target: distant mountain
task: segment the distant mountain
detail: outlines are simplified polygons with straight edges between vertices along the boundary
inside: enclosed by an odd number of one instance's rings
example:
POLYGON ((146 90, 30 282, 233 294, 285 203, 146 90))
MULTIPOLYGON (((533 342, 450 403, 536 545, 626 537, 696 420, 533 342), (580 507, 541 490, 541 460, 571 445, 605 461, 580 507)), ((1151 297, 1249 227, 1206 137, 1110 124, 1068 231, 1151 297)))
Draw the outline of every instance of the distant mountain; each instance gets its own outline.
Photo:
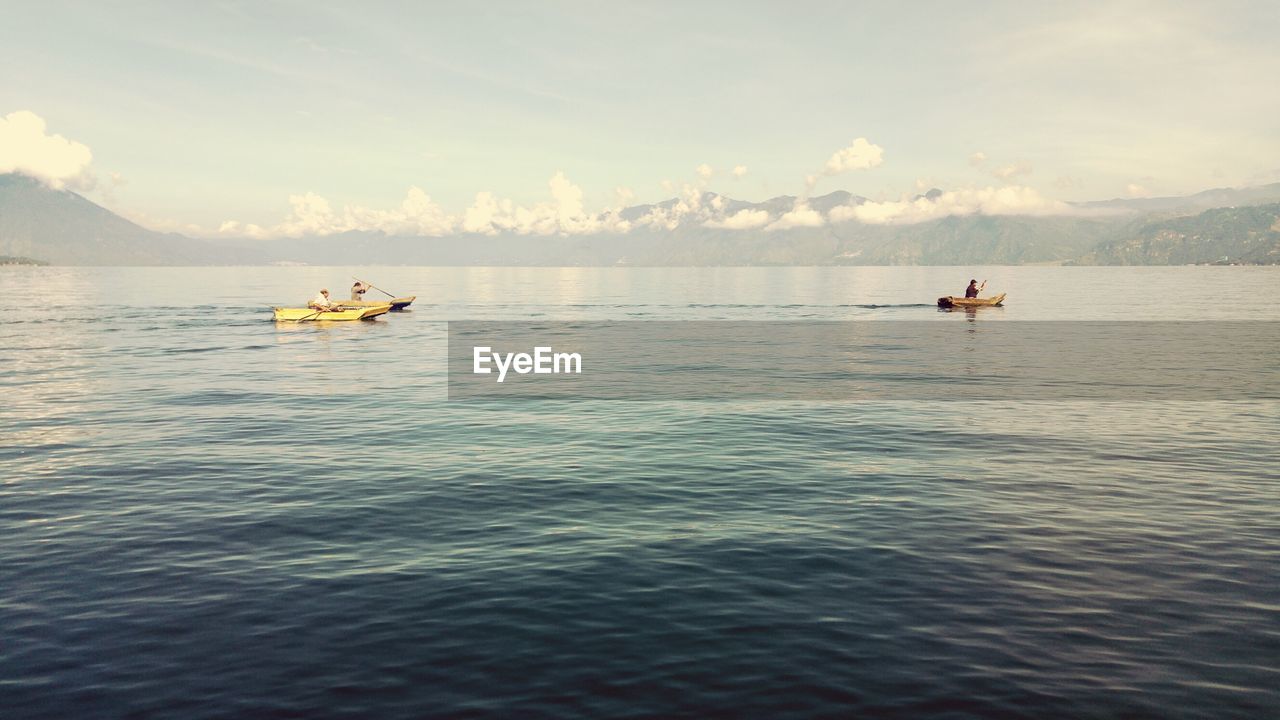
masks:
POLYGON ((1280 264, 1280 203, 1259 206, 1215 208, 1193 216, 1146 223, 1130 234, 1101 243, 1096 249, 1081 259, 1082 264, 1134 265, 1230 262, 1252 264, 1280 264))
MULTIPOLYGON (((57 190, 18 175, 0 175, 0 254, 65 265, 228 265, 277 263, 336 264, 576 266, 823 265, 1126 264, 1178 264, 1222 261, 1278 264, 1280 184, 1255 188, 1211 190, 1182 198, 1102 201, 1075 205, 1095 212, 1056 216, 952 216, 910 225, 882 225, 848 222, 775 231, 714 229, 689 220, 672 229, 648 224, 626 233, 545 236, 461 234, 442 238, 390 236, 374 231, 266 241, 201 240, 145 229, 69 191, 57 190), (1226 203, 1205 211, 1203 204, 1226 203)), ((754 204, 704 192, 700 197, 626 208, 620 215, 634 221, 656 208, 673 213, 682 202, 718 207, 729 215, 746 209, 767 211, 773 220, 796 208, 797 197, 785 195, 754 204)), ((867 199, 840 190, 804 201, 810 209, 826 215, 833 207, 864 204, 867 199)), ((936 199, 942 192, 932 189, 916 199, 936 199)))
POLYGON ((835 226, 842 237, 841 254, 833 264, 888 265, 1049 264, 1081 256, 1133 223, 1130 219, 1062 216, 1052 217, 970 215, 948 217, 929 222, 907 225, 864 225, 853 223, 835 226))
POLYGON ((0 255, 19 256, 57 265, 202 265, 262 262, 266 257, 259 253, 236 251, 174 233, 161 233, 146 229, 107 210, 71 191, 52 189, 37 181, 17 174, 0 175, 0 255))
POLYGON ((0 265, 48 265, 48 263, 30 258, 17 256, 9 256, 0 256, 0 265))
POLYGON ((1071 203, 1077 207, 1084 209, 1099 209, 1138 213, 1157 213, 1187 215, 1215 208, 1257 205, 1280 202, 1280 182, 1266 185, 1243 188, 1219 188, 1207 190, 1187 196, 1169 197, 1117 199, 1071 203))

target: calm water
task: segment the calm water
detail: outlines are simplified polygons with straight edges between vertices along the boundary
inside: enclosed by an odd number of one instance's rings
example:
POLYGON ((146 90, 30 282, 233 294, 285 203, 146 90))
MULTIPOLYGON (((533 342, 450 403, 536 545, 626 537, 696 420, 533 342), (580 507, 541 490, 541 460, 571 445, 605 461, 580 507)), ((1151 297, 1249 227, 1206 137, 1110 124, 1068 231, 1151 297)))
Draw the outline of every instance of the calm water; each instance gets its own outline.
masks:
POLYGON ((444 319, 890 319, 966 324, 1026 320, 1279 320, 1280 268, 507 269, 351 268, 151 269, 0 268, 0 294, 11 302, 0 340, 0 717, 523 717, 1262 717, 1280 714, 1280 409, 1276 402, 480 403, 445 401, 444 319), (324 284, 342 298, 354 272, 394 292, 420 296, 412 310, 367 323, 275 325, 266 304, 300 303, 324 284), (937 295, 959 293, 971 276, 1009 294, 1008 306, 969 316, 934 309, 937 295))

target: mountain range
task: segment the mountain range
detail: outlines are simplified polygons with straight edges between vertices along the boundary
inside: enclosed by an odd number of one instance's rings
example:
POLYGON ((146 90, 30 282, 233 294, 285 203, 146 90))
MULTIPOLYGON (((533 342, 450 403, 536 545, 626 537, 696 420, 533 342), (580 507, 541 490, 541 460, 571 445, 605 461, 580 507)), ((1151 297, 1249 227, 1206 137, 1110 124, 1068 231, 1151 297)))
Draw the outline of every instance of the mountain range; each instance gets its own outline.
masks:
MULTIPOLYGON (((912 224, 869 224, 855 221, 775 231, 713 228, 686 222, 672 229, 647 224, 625 233, 605 232, 578 235, 460 234, 443 237, 404 236, 356 231, 311 237, 265 240, 196 238, 146 229, 69 190, 56 190, 23 175, 0 175, 0 254, 59 265, 254 265, 278 263, 337 264, 590 266, 803 265, 968 265, 1069 264, 1128 265, 1217 263, 1280 264, 1280 183, 1239 189, 1216 189, 1181 197, 1125 199, 1075 203, 1066 215, 979 215, 949 216, 912 224)), ((793 208, 797 199, 788 195, 753 204, 707 193, 699 201, 721 203, 725 211, 762 210, 777 218, 793 208)), ((824 215, 834 207, 863 204, 866 199, 841 191, 809 199, 808 206, 824 215)), ((623 209, 620 217, 632 221, 678 200, 623 209)), ((919 197, 931 200, 941 193, 936 190, 919 197)))

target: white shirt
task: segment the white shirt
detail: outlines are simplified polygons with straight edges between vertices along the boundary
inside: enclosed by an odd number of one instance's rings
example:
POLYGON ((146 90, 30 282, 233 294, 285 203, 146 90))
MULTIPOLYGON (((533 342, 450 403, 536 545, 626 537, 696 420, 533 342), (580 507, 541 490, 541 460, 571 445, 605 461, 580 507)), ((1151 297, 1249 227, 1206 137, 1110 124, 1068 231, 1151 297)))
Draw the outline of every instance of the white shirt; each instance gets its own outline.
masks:
POLYGON ((326 308, 332 306, 332 301, 322 293, 320 293, 310 301, 309 305, 315 307, 322 307, 326 308))

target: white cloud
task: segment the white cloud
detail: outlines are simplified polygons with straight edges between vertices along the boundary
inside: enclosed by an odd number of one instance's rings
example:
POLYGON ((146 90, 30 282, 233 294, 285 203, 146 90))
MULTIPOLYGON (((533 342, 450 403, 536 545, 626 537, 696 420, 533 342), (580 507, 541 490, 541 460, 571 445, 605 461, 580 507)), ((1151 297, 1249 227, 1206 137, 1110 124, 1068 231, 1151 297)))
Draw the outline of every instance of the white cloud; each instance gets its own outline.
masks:
POLYGON ((1009 180, 1018 176, 1031 174, 1032 170, 1032 166, 1025 161, 1020 160, 1016 162, 1003 165, 992 170, 992 175, 1001 180, 1009 180))
POLYGON ((473 233, 496 234, 501 227, 501 222, 499 218, 511 216, 513 208, 509 200, 499 201, 491 192, 478 192, 473 203, 464 213, 461 228, 464 232, 473 233))
POLYGON ((1126 193, 1129 197, 1134 198, 1148 197, 1150 195, 1150 191, 1143 185, 1136 183, 1130 183, 1126 185, 1126 193))
POLYGON ((164 233, 182 233, 194 236, 206 236, 211 234, 208 229, 197 224, 178 221, 171 218, 151 216, 135 209, 127 208, 118 208, 111 211, 142 227, 164 233))
POLYGON ((870 224, 911 224, 949 216, 984 215, 1059 215, 1072 213, 1072 208, 1065 203, 1045 198, 1032 188, 1021 186, 1005 186, 947 191, 933 198, 920 197, 898 201, 870 202, 833 208, 829 214, 830 222, 837 223, 855 220, 870 224))
POLYGON ((834 153, 824 166, 823 173, 827 175, 837 175, 854 169, 870 169, 881 165, 883 161, 883 148, 870 142, 865 138, 860 137, 854 140, 850 146, 834 153))
POLYGON ((978 151, 970 155, 969 160, 969 165, 976 167, 981 166, 987 159, 985 152, 978 151))
MULTIPOLYGON (((464 213, 460 228, 466 232, 488 234, 511 232, 524 235, 580 234, 598 232, 625 232, 630 229, 630 223, 620 218, 616 209, 597 214, 588 213, 584 208, 582 188, 570 182, 562 172, 557 172, 548 182, 552 202, 539 203, 530 207, 518 206, 508 199, 499 200, 490 192, 477 193, 474 203, 464 213)), ((621 199, 631 191, 619 187, 616 192, 621 199)))
MULTIPOLYGON (((711 218, 711 213, 704 201, 704 192, 699 186, 683 184, 680 195, 673 202, 655 206, 644 216, 635 222, 635 226, 648 226, 670 230, 674 229, 686 221, 695 222, 702 222, 711 218)), ((719 196, 713 195, 707 201, 713 204, 719 196)))
POLYGON ((705 163, 701 163, 695 170, 698 176, 704 181, 706 181, 710 179, 714 173, 713 168, 705 163))
POLYGON ((561 229, 568 232, 580 231, 593 221, 585 212, 583 204, 583 192, 580 187, 570 182, 562 172, 558 172, 548 181, 554 203, 555 216, 561 229))
POLYGON ((748 174, 748 170, 747 166, 743 165, 736 165, 732 171, 732 175, 736 178, 741 178, 748 174))
MULTIPOLYGON (((107 182, 104 184, 97 184, 96 189, 100 192, 101 198, 101 203, 108 208, 113 208, 119 203, 116 194, 116 190, 123 187, 128 184, 128 179, 118 172, 109 172, 107 175, 107 182)), ((122 208, 117 212, 123 212, 122 208)))
MULTIPOLYGON (((485 234, 508 232, 525 235, 579 234, 598 232, 628 232, 633 225, 620 217, 620 207, 592 214, 584 209, 582 189, 569 181, 562 172, 558 172, 547 181, 551 200, 528 207, 517 205, 509 199, 502 199, 490 192, 479 192, 460 218, 448 214, 420 188, 411 186, 399 208, 382 210, 360 206, 346 206, 339 212, 326 199, 313 193, 290 196, 291 214, 278 224, 268 227, 228 220, 219 227, 218 234, 249 236, 258 238, 320 236, 352 231, 377 231, 392 235, 421 236, 443 236, 458 232, 485 234)), ((630 195, 629 189, 617 188, 620 200, 630 195)))
POLYGON ((706 227, 711 228, 740 230, 761 227, 769 223, 771 214, 764 210, 744 209, 726 217, 710 219, 702 224, 706 227))
POLYGON ((270 228, 230 220, 221 224, 218 231, 223 234, 257 237, 289 237, 320 236, 352 231, 379 231, 387 234, 429 236, 447 235, 454 230, 456 222, 420 188, 414 186, 409 188, 399 208, 381 210, 358 206, 345 206, 340 213, 332 207, 328 200, 314 193, 290 196, 291 213, 280 223, 270 228))
POLYGON ((764 229, 768 231, 783 230, 798 227, 818 227, 826 224, 823 216, 817 211, 812 209, 808 204, 801 200, 796 202, 792 210, 784 214, 764 229))
POLYGON ((57 134, 48 135, 45 120, 31 111, 17 111, 0 119, 0 173, 16 172, 36 178, 55 188, 70 186, 85 189, 93 187, 94 179, 89 170, 93 155, 88 147, 57 134))
POLYGON ((455 221, 420 188, 414 186, 409 188, 400 208, 386 211, 378 211, 356 206, 346 211, 348 225, 353 229, 366 229, 379 230, 388 234, 435 236, 447 234, 452 231, 455 221))
MULTIPOLYGON (((280 224, 267 227, 227 220, 218 229, 219 234, 258 237, 297 237, 332 234, 351 231, 377 231, 392 235, 423 236, 442 236, 457 232, 492 234, 503 232, 540 235, 589 233, 594 232, 627 232, 632 225, 620 217, 618 207, 595 215, 584 210, 582 189, 569 181, 562 172, 558 172, 547 181, 551 199, 526 208, 488 192, 479 192, 460 218, 448 214, 420 188, 411 186, 399 208, 381 210, 359 206, 346 206, 340 211, 334 209, 327 199, 313 193, 290 196, 291 213, 280 224)), ((624 188, 618 188, 619 199, 631 192, 624 188)))

